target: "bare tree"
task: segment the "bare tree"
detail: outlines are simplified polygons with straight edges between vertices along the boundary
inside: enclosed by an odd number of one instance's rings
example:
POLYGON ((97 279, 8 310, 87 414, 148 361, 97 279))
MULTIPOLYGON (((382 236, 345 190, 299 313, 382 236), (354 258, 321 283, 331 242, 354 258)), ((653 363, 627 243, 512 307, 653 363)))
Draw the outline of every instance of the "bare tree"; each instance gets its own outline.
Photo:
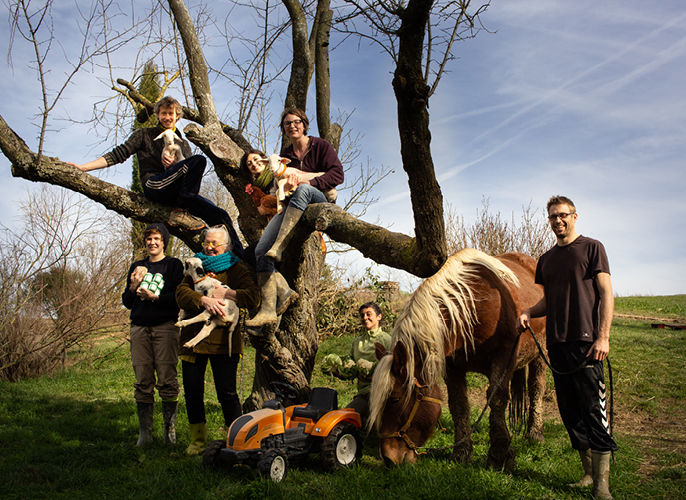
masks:
POLYGON ((476 211, 476 221, 471 225, 466 224, 464 215, 458 213, 449 203, 446 218, 447 240, 449 252, 453 253, 463 248, 474 248, 494 256, 509 252, 521 252, 538 259, 541 255, 555 244, 555 238, 549 227, 544 215, 532 209, 531 204, 522 207, 522 213, 519 225, 517 224, 513 213, 510 221, 503 219, 500 213, 491 213, 489 199, 483 198, 482 207, 476 211))
MULTIPOLYGON (((396 64, 393 86, 398 104, 398 119, 403 167, 409 179, 416 237, 389 231, 382 227, 362 221, 339 207, 329 204, 310 205, 304 214, 297 233, 284 256, 283 273, 302 298, 284 315, 278 328, 250 332, 258 360, 253 395, 248 403, 251 407, 260 404, 270 379, 286 380, 301 390, 301 397, 306 397, 318 344, 316 317, 318 303, 316 290, 324 259, 314 230, 324 231, 332 240, 352 246, 374 261, 426 278, 439 270, 447 257, 442 194, 435 175, 430 146, 428 100, 452 52, 452 43, 460 37, 461 25, 473 30, 474 19, 483 9, 467 16, 470 2, 435 2, 431 0, 350 3, 339 10, 339 21, 367 20, 368 24, 355 27, 356 34, 373 39, 376 32, 387 36, 386 45, 396 64), (444 34, 443 55, 435 71, 431 65, 439 37, 436 30, 444 34)), ((212 97, 208 67, 202 52, 201 31, 182 0, 168 0, 169 10, 182 43, 177 71, 189 87, 194 105, 184 108, 184 115, 193 122, 185 128, 186 135, 211 161, 218 177, 231 196, 238 212, 238 224, 248 243, 256 243, 266 223, 245 191, 248 176, 238 168, 238 160, 249 144, 243 133, 254 105, 241 103, 238 127, 221 122, 212 97)), ((291 32, 293 58, 284 104, 307 108, 307 88, 314 74, 319 133, 333 144, 339 145, 343 127, 332 122, 329 116, 330 86, 328 75, 329 38, 333 17, 329 0, 307 1, 281 0, 287 11, 291 32)), ((79 192, 121 214, 145 222, 167 220, 171 208, 151 202, 126 190, 102 181, 75 169, 55 158, 42 157, 31 151, 0 116, 0 147, 12 163, 12 175, 35 181, 57 184, 79 192)), ((118 89, 149 113, 153 104, 143 97, 129 80, 117 79, 118 89)), ((254 84, 264 93, 269 79, 251 70, 241 80, 246 87, 254 84)), ((191 249, 199 249, 197 233, 173 230, 191 249)), ((264 64, 272 39, 264 34, 263 53, 254 59, 255 67, 264 64)), ((369 190, 371 180, 360 180, 362 196, 369 190)), ((264 13, 265 23, 272 10, 267 3, 264 13)))
POLYGON ((126 234, 113 232, 116 214, 94 211, 91 204, 64 190, 45 186, 38 192, 30 195, 22 207, 21 229, 16 232, 4 227, 0 236, 0 379, 16 380, 49 372, 61 363, 68 348, 84 341, 103 327, 115 324, 124 325, 125 318, 121 313, 120 287, 127 269, 130 252, 130 243, 126 234))

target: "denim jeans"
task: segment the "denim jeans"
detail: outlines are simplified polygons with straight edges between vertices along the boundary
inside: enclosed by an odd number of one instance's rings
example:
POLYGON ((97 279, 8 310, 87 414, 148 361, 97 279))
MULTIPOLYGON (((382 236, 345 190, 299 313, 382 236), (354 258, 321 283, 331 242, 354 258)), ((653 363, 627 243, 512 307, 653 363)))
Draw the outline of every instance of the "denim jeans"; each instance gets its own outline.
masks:
MULTIPOLYGON (((272 247, 278 235, 285 211, 274 216, 265 229, 255 249, 256 265, 256 271, 259 273, 273 273, 275 269, 273 261, 264 256, 272 247)), ((318 189, 307 184, 301 184, 296 190, 290 199, 288 207, 292 207, 302 211, 306 209, 309 204, 316 203, 325 203, 328 201, 323 193, 318 189)))
POLYGON ((237 394, 236 385, 237 366, 240 359, 240 354, 226 355, 207 355, 197 354, 194 363, 182 361, 183 384, 188 418, 190 424, 206 423, 204 399, 205 373, 208 359, 211 365, 218 401, 221 405, 225 423, 227 427, 242 414, 241 404, 237 394))
POLYGON ((193 215, 200 218, 210 226, 225 225, 229 232, 233 251, 237 256, 241 257, 243 246, 236 232, 231 219, 228 213, 205 198, 198 194, 206 165, 206 158, 201 155, 195 155, 174 164, 162 173, 148 179, 143 188, 145 196, 150 200, 167 205, 187 209, 193 215))

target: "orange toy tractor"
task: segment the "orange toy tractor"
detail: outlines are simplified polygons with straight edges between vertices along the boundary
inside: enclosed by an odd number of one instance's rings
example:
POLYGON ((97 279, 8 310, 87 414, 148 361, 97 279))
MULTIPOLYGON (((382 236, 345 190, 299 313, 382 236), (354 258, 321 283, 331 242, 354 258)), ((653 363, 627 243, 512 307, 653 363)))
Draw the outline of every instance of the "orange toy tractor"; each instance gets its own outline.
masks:
POLYGON ((362 452, 360 415, 352 409, 338 409, 337 392, 329 388, 313 388, 307 404, 284 407, 283 401, 297 397, 297 391, 287 383, 273 382, 271 384, 277 399, 267 401, 264 408, 241 416, 231 424, 226 439, 213 441, 204 452, 202 459, 205 468, 215 468, 224 463, 231 465, 242 464, 255 468, 264 476, 278 482, 286 477, 289 459, 306 458, 309 453, 319 452, 327 470, 350 466, 360 457, 362 452))

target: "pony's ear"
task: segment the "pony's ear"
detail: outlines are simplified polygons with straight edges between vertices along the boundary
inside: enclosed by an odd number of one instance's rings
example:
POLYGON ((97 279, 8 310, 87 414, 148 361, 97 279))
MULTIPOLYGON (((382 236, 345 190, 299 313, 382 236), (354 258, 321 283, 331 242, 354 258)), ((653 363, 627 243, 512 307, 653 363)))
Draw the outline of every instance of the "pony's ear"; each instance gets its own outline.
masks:
POLYGON ((392 372, 397 375, 404 378, 407 373, 408 354, 406 346, 401 342, 397 342, 394 348, 392 353, 393 359, 392 368, 392 372))
POLYGON ((381 358, 389 354, 387 350, 384 345, 378 342, 374 342, 375 350, 375 355, 377 360, 381 360, 381 358))

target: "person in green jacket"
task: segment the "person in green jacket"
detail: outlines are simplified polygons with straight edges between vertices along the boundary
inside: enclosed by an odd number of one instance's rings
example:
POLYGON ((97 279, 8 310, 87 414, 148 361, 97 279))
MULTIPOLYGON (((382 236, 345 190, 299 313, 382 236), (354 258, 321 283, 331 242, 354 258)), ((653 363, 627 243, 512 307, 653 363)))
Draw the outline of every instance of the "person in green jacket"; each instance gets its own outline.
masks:
MULTIPOLYGON (((179 357, 182 361, 183 386, 191 434, 191 443, 185 452, 191 455, 200 453, 204 450, 207 434, 204 399, 205 373, 208 361, 211 365, 218 399, 223 411, 224 423, 227 428, 242 412, 236 386, 237 367, 243 352, 242 335, 238 325, 231 336, 232 349, 229 357, 229 333, 227 327, 216 327, 209 336, 192 348, 187 348, 183 345, 198 334, 204 323, 195 323, 181 329, 179 341, 179 357)), ((194 255, 202 261, 204 269, 229 288, 215 289, 212 298, 195 291, 192 278, 186 275, 176 290, 176 300, 179 307, 192 317, 198 314, 204 309, 215 315, 223 315, 223 305, 227 299, 235 301, 239 308, 254 309, 260 305, 260 291, 246 268, 231 251, 229 234, 225 226, 214 226, 205 231, 203 244, 204 252, 194 255)))
POLYGON ((382 312, 378 304, 374 302, 367 302, 360 307, 359 312, 361 322, 366 331, 353 340, 348 356, 342 359, 335 354, 325 357, 323 371, 342 379, 357 379, 357 393, 349 404, 344 408, 351 408, 360 414, 364 425, 369 411, 369 397, 371 389, 371 381, 374 369, 377 361, 375 353, 375 342, 381 343, 388 351, 392 337, 381 329, 380 324, 383 318, 382 312))

